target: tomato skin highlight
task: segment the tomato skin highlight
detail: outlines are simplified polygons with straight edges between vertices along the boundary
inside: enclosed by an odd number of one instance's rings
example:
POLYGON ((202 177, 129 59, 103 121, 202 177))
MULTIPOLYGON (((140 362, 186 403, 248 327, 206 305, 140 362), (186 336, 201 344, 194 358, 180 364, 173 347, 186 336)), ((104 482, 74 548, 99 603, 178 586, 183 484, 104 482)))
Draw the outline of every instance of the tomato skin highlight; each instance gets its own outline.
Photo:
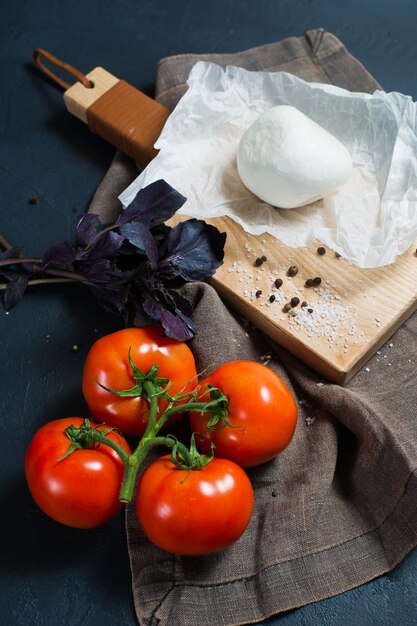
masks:
MULTIPOLYGON (((294 398, 286 385, 270 368, 256 362, 242 360, 225 363, 218 368, 201 383, 202 394, 209 384, 219 388, 229 400, 228 418, 231 425, 239 428, 222 427, 212 431, 206 427, 210 416, 197 413, 190 413, 190 422, 192 431, 197 433, 195 439, 198 449, 202 452, 209 453, 212 442, 216 446, 215 455, 224 458, 228 458, 246 469, 269 461, 288 446, 294 434, 297 420, 297 408, 294 398)), ((203 399, 209 395, 204 393, 203 399)))
MULTIPOLYGON (((64 431, 71 424, 80 427, 84 420, 79 417, 71 417, 52 421, 41 427, 32 438, 25 457, 25 473, 28 486, 34 501, 44 513, 56 521, 75 528, 94 528, 106 522, 118 512, 122 505, 119 498, 124 468, 122 460, 114 450, 103 444, 90 449, 77 449, 65 459, 57 461, 67 453, 71 443, 64 431)), ((118 433, 110 432, 107 436, 120 444, 129 455, 130 449, 126 441, 118 433)), ((91 427, 107 428, 91 422, 91 427)))
MULTIPOLYGON (((129 328, 104 336, 94 343, 87 356, 84 367, 82 386, 83 394, 92 415, 97 422, 103 422, 117 428, 126 436, 141 436, 144 432, 148 421, 149 403, 143 397, 120 397, 100 387, 97 381, 106 387, 117 390, 124 390, 134 387, 135 381, 128 360, 128 351, 131 350, 131 356, 135 365, 145 373, 155 364, 159 366, 158 376, 169 378, 172 382, 169 392, 172 396, 179 392, 188 392, 193 390, 197 383, 197 375, 194 358, 186 343, 164 337, 162 328, 149 326, 141 328, 129 328)), ((163 400, 158 401, 160 413, 166 408, 167 402, 163 400)), ((176 414, 175 419, 179 418, 182 414, 176 414)))
POLYGON ((165 455, 154 462, 144 471, 139 480, 136 502, 136 508, 139 521, 148 539, 158 547, 170 553, 194 556, 222 551, 234 543, 242 534, 248 526, 253 511, 254 501, 253 491, 249 478, 241 468, 228 460, 215 458, 200 470, 180 470, 173 464, 169 455, 165 455))

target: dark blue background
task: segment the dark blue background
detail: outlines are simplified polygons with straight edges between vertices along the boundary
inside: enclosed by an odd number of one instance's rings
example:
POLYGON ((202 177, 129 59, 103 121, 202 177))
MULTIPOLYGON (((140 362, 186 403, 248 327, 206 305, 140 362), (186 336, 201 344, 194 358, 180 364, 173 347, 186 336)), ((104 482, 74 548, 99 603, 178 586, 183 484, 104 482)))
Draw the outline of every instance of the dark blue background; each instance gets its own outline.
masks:
MULTIPOLYGON (((117 0, 51 0, 35 3, 28 0, 2 1, 0 21, 0 211, 0 231, 11 243, 22 245, 27 255, 36 256, 58 239, 72 238, 75 215, 86 209, 94 191, 110 163, 114 150, 65 111, 61 92, 40 75, 30 62, 33 48, 42 47, 86 72, 99 65, 151 94, 159 57, 184 52, 230 52, 275 41, 319 26, 336 34, 387 90, 401 91, 417 99, 417 4, 416 0, 250 0, 117 0), (36 192, 41 202, 32 206, 28 201, 36 192)), ((73 285, 34 290, 8 315, 0 310, 1 387, 0 402, 0 464, 2 541, 0 563, 0 614, 5 625, 134 625, 136 621, 132 600, 130 576, 122 514, 97 531, 77 531, 62 527, 45 517, 32 502, 23 479, 24 452, 35 429, 50 419, 86 413, 80 387, 82 366, 86 353, 96 337, 118 328, 118 321, 102 313, 91 295, 73 285), (80 346, 79 352, 70 351, 74 342, 80 346)), ((282 626, 362 625, 401 626, 417 624, 417 554, 415 550, 392 573, 340 596, 273 618, 266 623, 282 626)))

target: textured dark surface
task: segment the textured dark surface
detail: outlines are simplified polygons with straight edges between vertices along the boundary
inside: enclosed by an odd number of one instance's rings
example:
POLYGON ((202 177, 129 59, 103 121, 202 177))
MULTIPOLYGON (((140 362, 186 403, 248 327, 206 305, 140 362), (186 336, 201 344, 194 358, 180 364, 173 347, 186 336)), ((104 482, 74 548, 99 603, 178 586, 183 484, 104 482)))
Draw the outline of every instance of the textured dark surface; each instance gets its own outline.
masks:
MULTIPOLYGON (((65 112, 61 92, 40 76, 31 63, 32 49, 40 45, 86 72, 99 64, 150 94, 159 57, 184 52, 229 52, 267 43, 320 26, 335 34, 387 90, 397 90, 417 98, 417 76, 415 72, 417 7, 415 0, 387 1, 291 0, 214 0, 208 4, 183 0, 169 1, 51 1, 36 4, 22 0, 0 6, 0 146, 1 232, 11 243, 22 245, 29 256, 39 254, 54 241, 71 237, 75 215, 85 210, 96 187, 111 161, 114 150, 89 132, 83 124, 65 112), (35 192, 41 199, 36 206, 28 202, 35 192)), ((27 492, 22 471, 25 449, 34 430, 48 419, 86 413, 80 387, 81 371, 86 352, 96 337, 118 328, 118 321, 102 313, 91 296, 75 286, 34 290, 8 315, 0 311, 0 346, 2 358, 0 409, 1 448, 0 463, 2 540, 0 564, 0 613, 6 625, 134 625, 136 621, 131 598, 130 577, 122 515, 98 531, 76 531, 59 526, 40 513, 27 492), (78 353, 70 350, 74 343, 80 346, 78 353)), ((415 551, 388 575, 343 595, 273 618, 266 623, 284 626, 358 625, 405 626, 417 624, 417 555, 415 551)))

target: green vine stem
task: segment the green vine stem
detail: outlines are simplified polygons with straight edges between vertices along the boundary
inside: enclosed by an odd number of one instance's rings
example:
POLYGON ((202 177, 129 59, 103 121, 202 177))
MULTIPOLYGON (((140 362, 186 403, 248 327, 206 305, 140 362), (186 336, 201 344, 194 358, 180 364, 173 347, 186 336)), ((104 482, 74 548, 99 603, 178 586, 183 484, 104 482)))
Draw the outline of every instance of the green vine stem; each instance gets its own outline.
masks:
POLYGON ((165 425, 171 416, 179 412, 198 412, 211 414, 210 421, 217 423, 223 421, 227 426, 228 401, 219 389, 210 387, 207 401, 199 401, 196 390, 185 395, 169 396, 166 390, 172 385, 170 380, 158 377, 158 366, 153 365, 146 374, 136 367, 131 358, 129 349, 128 358, 136 384, 131 390, 114 390, 104 387, 109 392, 122 397, 135 395, 145 397, 149 403, 149 415, 148 422, 145 432, 133 453, 129 455, 117 442, 107 437, 107 433, 114 429, 110 428, 103 430, 90 426, 87 419, 79 429, 72 425, 66 429, 66 433, 71 442, 70 448, 64 458, 80 447, 91 447, 96 444, 109 446, 118 453, 124 464, 124 474, 119 497, 121 501, 126 503, 132 501, 136 477, 140 467, 149 453, 154 447, 161 446, 172 448, 172 460, 178 467, 194 470, 201 469, 212 459, 213 455, 200 455, 195 445, 194 436, 192 436, 190 450, 171 435, 159 436, 159 432, 165 425), (161 396, 168 401, 168 407, 159 415, 158 400, 161 396))

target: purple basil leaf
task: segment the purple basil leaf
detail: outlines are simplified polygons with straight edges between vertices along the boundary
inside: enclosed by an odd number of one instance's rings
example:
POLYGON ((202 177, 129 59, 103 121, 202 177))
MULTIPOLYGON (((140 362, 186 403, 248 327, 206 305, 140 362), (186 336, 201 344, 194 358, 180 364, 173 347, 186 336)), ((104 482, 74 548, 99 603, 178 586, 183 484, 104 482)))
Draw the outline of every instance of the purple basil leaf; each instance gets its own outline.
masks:
POLYGON ((71 268, 75 260, 76 256, 75 251, 69 243, 65 242, 62 242, 54 245, 45 252, 42 258, 42 268, 44 269, 50 266, 57 268, 64 269, 71 268))
POLYGON ((139 191, 131 203, 122 213, 117 223, 118 227, 133 221, 139 221, 151 227, 151 226, 162 223, 169 219, 185 203, 186 198, 172 187, 165 181, 161 179, 154 182, 139 191))
POLYGON ((97 285, 107 285, 110 287, 125 285, 129 283, 133 273, 128 271, 124 272, 117 268, 112 262, 107 259, 100 259, 96 260, 86 267, 82 268, 82 274, 87 282, 97 285))
POLYGON ((162 309, 162 305, 150 297, 148 297, 142 302, 142 306, 143 310, 150 318, 154 320, 159 321, 162 309))
POLYGON ((212 275, 223 262, 226 233, 220 233, 217 228, 201 220, 192 219, 180 223, 170 232, 168 243, 167 256, 158 265, 158 270, 163 277, 170 278, 181 276, 184 280, 192 282, 202 280, 212 275))
POLYGON ((7 311, 13 308, 20 300, 23 296, 25 292, 28 285, 29 280, 30 276, 20 276, 8 283, 5 289, 4 294, 4 307, 7 311))
POLYGON ((102 307, 109 312, 124 315, 128 297, 128 287, 126 286, 117 288, 113 288, 105 286, 92 286, 91 290, 98 299, 102 307))
POLYGON ((78 245, 85 247, 92 241, 99 231, 102 225, 100 219, 97 215, 91 213, 87 213, 80 216, 76 229, 76 241, 78 245))
POLYGON ((106 259, 99 259, 88 267, 83 269, 82 273, 87 284, 99 300, 102 306, 109 312, 120 314, 124 314, 127 304, 130 288, 130 283, 131 273, 121 271, 106 259))
POLYGON ((9 259, 18 258, 20 257, 21 249, 18 247, 11 247, 5 251, 0 255, 0 259, 3 260, 9 259))
POLYGON ((114 257, 119 250, 124 241, 124 237, 113 231, 109 231, 99 237, 97 241, 88 252, 88 259, 90 260, 102 258, 110 258, 114 257))
POLYGON ((167 310, 163 309, 160 315, 160 320, 161 324, 165 331, 167 337, 179 340, 180 341, 185 341, 190 339, 194 337, 194 332, 190 328, 188 324, 178 315, 174 314, 167 310))
POLYGON ((155 239, 149 229, 145 224, 138 222, 126 224, 121 227, 120 230, 122 234, 130 243, 134 245, 140 250, 144 250, 150 261, 152 268, 156 268, 158 260, 158 251, 155 239))

